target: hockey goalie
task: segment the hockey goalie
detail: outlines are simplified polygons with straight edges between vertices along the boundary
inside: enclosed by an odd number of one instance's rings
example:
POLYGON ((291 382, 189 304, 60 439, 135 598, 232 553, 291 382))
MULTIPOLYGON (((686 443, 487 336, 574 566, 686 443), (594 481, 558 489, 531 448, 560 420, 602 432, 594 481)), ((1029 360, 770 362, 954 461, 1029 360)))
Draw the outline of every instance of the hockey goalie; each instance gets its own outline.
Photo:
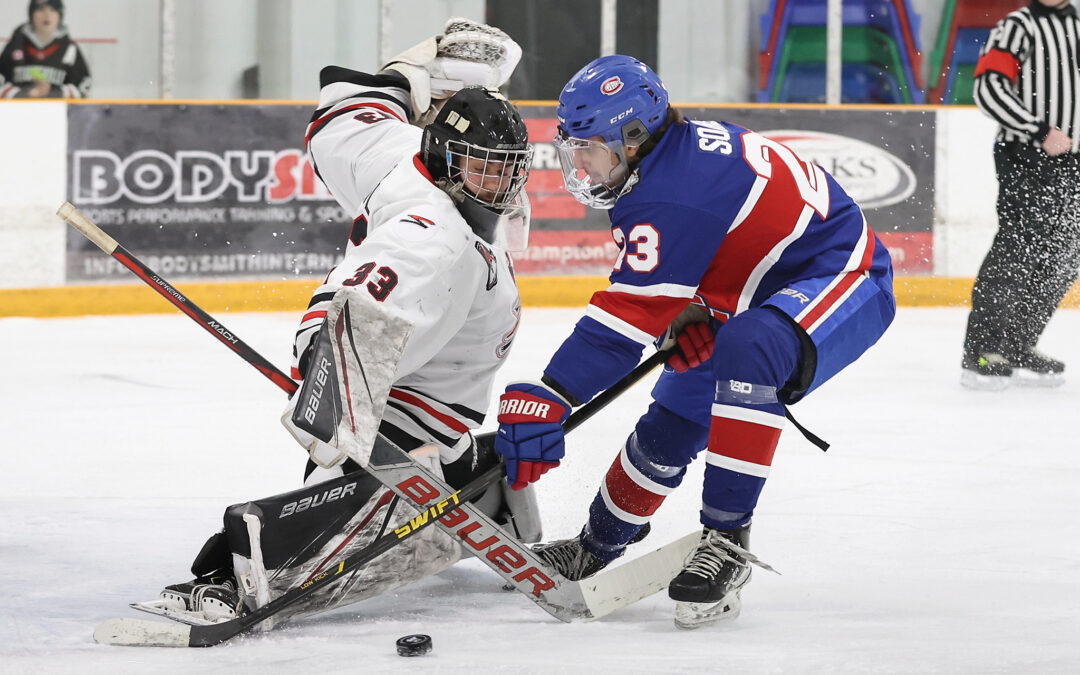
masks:
MULTIPOLYGON (((481 425, 489 403, 495 374, 509 352, 519 320, 520 302, 508 250, 524 246, 529 216, 524 189, 533 155, 520 114, 499 92, 521 57, 518 45, 498 29, 461 19, 450 19, 442 34, 411 48, 373 75, 333 66, 322 69, 320 100, 306 132, 307 151, 318 175, 353 221, 344 257, 314 292, 295 337, 292 376, 305 384, 291 400, 282 421, 310 453, 303 489, 228 507, 223 530, 210 537, 193 563, 194 580, 165 587, 159 599, 136 606, 190 624, 222 622, 260 607, 417 516, 417 511, 364 470, 375 432, 407 452, 454 488, 462 486, 497 462, 491 448, 477 443, 471 432, 481 425), (352 310, 350 344, 363 356, 358 363, 369 404, 348 413, 363 418, 365 433, 340 435, 319 420, 334 413, 317 404, 325 387, 334 387, 342 355, 329 350, 328 317, 352 310)), ((427 528, 336 583, 330 584, 274 620, 321 611, 369 597, 447 568, 462 555, 457 541, 437 528, 427 528)), ((474 503, 523 542, 538 542, 541 532, 533 494, 510 491, 501 480, 474 503)))

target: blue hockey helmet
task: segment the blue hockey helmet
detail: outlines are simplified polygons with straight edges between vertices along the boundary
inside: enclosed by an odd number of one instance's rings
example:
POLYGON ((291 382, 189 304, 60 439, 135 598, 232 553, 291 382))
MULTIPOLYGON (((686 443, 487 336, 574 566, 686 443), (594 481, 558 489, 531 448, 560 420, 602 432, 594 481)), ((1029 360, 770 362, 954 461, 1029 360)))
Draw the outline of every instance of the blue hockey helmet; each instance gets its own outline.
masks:
POLYGON ((559 130, 554 142, 558 151, 566 188, 581 204, 609 210, 626 190, 630 171, 625 148, 633 146, 640 147, 663 127, 668 115, 668 94, 658 76, 646 65, 635 58, 623 55, 612 55, 596 59, 575 74, 561 92, 557 108, 559 130))
POLYGON ((562 90, 557 107, 557 115, 561 129, 570 137, 577 138, 601 137, 604 141, 641 144, 645 139, 639 137, 641 127, 651 135, 662 126, 666 118, 668 103, 668 95, 665 87, 654 71, 638 59, 623 55, 611 55, 596 59, 577 72, 562 90))

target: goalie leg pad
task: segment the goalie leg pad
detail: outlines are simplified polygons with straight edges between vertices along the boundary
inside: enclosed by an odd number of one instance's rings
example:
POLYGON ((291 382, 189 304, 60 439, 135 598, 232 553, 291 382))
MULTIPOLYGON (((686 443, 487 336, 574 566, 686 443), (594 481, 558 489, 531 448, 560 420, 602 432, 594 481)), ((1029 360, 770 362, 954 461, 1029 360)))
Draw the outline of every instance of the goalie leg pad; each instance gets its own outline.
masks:
MULTIPOLYGON (((365 471, 357 471, 330 481, 270 498, 231 507, 226 515, 226 536, 231 553, 232 567, 247 607, 254 610, 333 566, 387 533, 417 517, 418 511, 401 501, 365 471)), ((364 566, 275 617, 275 622, 356 602, 439 572, 460 559, 460 546, 437 528, 427 528, 364 566)), ((409 454, 440 475, 437 447, 427 446, 409 454)))

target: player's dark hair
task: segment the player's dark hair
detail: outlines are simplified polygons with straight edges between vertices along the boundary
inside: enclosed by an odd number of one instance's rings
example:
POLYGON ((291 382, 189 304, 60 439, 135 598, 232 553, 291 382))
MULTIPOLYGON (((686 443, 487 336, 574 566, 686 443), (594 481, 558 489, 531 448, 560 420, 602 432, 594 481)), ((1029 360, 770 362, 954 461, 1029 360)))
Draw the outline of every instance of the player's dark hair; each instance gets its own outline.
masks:
POLYGON ((669 105, 667 111, 665 120, 661 126, 642 143, 639 145, 633 162, 629 163, 631 170, 652 151, 658 144, 667 131, 675 124, 686 124, 687 120, 681 111, 677 107, 669 105))

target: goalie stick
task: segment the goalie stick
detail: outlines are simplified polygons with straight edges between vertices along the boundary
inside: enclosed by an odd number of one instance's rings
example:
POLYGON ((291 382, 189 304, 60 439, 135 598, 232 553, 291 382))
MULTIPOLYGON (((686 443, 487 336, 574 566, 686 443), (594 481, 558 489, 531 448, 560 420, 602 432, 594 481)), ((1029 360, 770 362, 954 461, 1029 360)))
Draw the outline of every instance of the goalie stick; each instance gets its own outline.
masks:
MULTIPOLYGON (((95 628, 94 637, 98 643, 127 646, 202 647, 218 645, 250 630, 264 621, 382 554, 423 529, 436 523, 441 503, 443 511, 451 511, 450 504, 467 502, 505 475, 502 461, 458 491, 428 507, 421 507, 423 522, 410 521, 408 531, 388 534, 307 582, 248 614, 225 622, 202 626, 127 618, 109 619, 95 628)), ((698 541, 699 533, 695 532, 652 552, 579 582, 563 582, 577 587, 572 591, 564 591, 574 602, 576 609, 572 612, 562 612, 564 620, 599 618, 661 590, 677 571, 686 555, 698 541)), ((669 357, 671 352, 663 351, 652 355, 617 383, 572 414, 563 425, 567 432, 578 427, 669 357)), ((384 461, 382 477, 410 466, 412 459, 395 447, 390 451, 391 461, 386 465, 387 448, 380 442, 380 451, 372 457, 384 461), (395 469, 393 449, 409 461, 395 469)), ((493 442, 494 432, 477 436, 477 442, 493 442)), ((414 464, 411 485, 415 485, 415 472, 423 469, 414 464)))
MULTIPOLYGON (((105 622, 94 632, 99 641, 117 644, 158 644, 176 646, 208 646, 222 642, 253 627, 279 611, 306 597, 320 580, 335 580, 338 575, 364 564, 393 547, 415 529, 400 536, 386 536, 339 564, 334 573, 327 572, 245 616, 222 624, 189 627, 185 638, 165 624, 135 620, 116 619, 105 622)), ((290 395, 298 385, 201 309, 141 262, 66 201, 57 214, 105 252, 118 260, 183 312, 202 326, 290 395)), ((563 620, 596 618, 657 591, 673 576, 694 535, 689 536, 653 553, 655 560, 663 559, 665 572, 658 577, 655 573, 634 576, 633 571, 645 564, 644 558, 636 567, 621 566, 624 587, 631 579, 642 594, 636 597, 621 587, 618 601, 613 601, 614 595, 599 591, 599 586, 563 580, 563 597, 538 601, 545 609, 563 620), (657 557, 666 550, 670 555, 657 557), (670 552, 677 549, 672 559, 670 552)), ((628 375, 569 417, 565 426, 568 431, 578 426, 671 355, 671 350, 654 353, 628 375)), ((473 496, 501 477, 503 469, 501 462, 461 491, 447 494, 446 500, 468 501, 472 496, 462 497, 466 490, 473 496)), ((493 442, 494 434, 477 435, 477 442, 493 442)), ((520 551, 537 562, 529 549, 515 541, 520 551)), ((496 560, 497 554, 490 565, 499 572, 506 571, 496 560)), ((411 459, 404 455, 406 462, 412 463, 411 459)))
POLYGON ((695 531, 652 552, 578 582, 569 581, 545 567, 528 548, 507 535, 467 501, 503 475, 501 463, 455 493, 399 449, 380 437, 372 454, 368 470, 392 483, 387 485, 419 506, 421 514, 390 534, 260 608, 238 618, 215 624, 201 625, 123 618, 106 620, 95 629, 94 638, 99 643, 124 646, 203 647, 215 646, 254 628, 262 622, 395 546, 398 542, 436 523, 450 532, 464 532, 464 543, 512 584, 528 583, 536 590, 531 599, 554 616, 566 622, 597 619, 659 591, 673 578, 701 535, 695 531), (473 534, 482 529, 483 538, 473 534))

